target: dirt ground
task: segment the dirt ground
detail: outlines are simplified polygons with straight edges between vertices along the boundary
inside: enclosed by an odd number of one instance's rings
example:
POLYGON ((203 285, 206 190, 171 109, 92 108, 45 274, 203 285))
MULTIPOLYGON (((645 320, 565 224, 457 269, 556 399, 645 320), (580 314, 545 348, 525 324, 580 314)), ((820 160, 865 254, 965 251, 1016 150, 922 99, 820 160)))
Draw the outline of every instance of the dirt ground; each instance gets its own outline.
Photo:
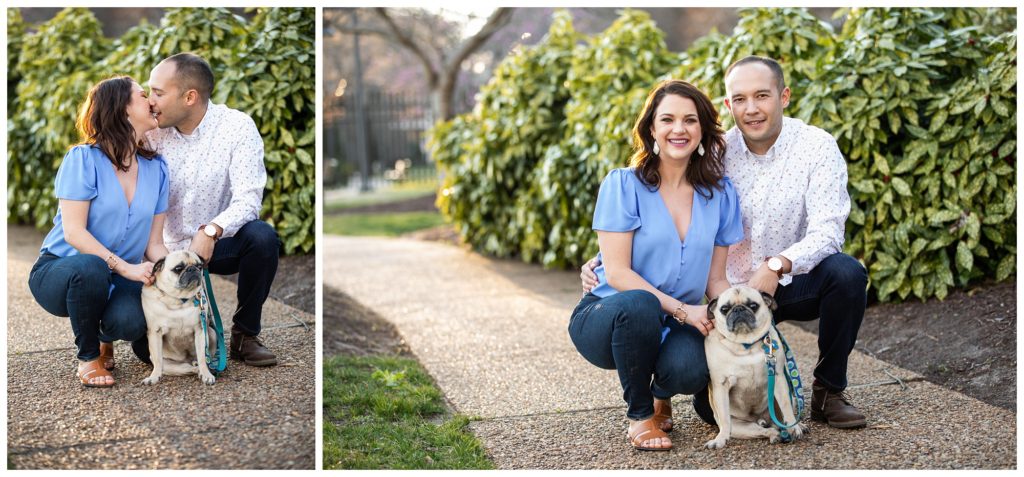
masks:
MULTIPOLYGON (((1016 314, 1016 279, 1002 283, 985 283, 951 293, 944 301, 932 300, 924 302, 913 300, 898 304, 869 304, 856 344, 860 351, 920 374, 933 383, 964 393, 982 401, 1009 410, 1016 410, 1017 365, 1016 314)), ((407 353, 408 349, 392 326, 374 313, 338 291, 324 288, 324 355, 340 354, 355 355, 383 352, 407 353)), ((458 237, 448 225, 409 234, 410 238, 456 243, 458 237)), ((400 203, 391 207, 375 207, 372 212, 428 210, 434 203, 420 200, 415 204, 400 203)), ((794 323, 811 332, 817 333, 817 320, 806 323, 794 323)))

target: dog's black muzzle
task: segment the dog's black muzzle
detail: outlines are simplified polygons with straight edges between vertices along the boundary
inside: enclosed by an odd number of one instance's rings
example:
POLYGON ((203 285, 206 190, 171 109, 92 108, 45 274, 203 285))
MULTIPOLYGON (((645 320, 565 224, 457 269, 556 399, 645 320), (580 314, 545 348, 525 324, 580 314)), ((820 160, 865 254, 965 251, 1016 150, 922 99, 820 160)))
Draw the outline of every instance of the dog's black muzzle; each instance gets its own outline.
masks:
POLYGON ((190 289, 198 287, 202 280, 202 266, 198 264, 194 265, 190 265, 183 270, 179 276, 177 287, 180 289, 190 289))
POLYGON ((734 305, 729 311, 726 317, 726 323, 729 331, 734 333, 738 332, 748 332, 753 331, 756 327, 756 317, 753 311, 743 305, 734 305), (744 327, 746 330, 740 330, 739 327, 744 327))

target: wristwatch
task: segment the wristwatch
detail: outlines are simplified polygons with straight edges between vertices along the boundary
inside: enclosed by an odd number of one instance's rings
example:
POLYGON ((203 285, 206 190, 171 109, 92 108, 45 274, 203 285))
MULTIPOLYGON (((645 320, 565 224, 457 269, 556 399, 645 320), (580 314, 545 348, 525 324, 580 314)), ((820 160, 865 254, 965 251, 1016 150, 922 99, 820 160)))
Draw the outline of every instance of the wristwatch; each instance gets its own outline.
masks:
POLYGON ((218 239, 217 234, 217 228, 211 224, 207 224, 203 229, 204 234, 216 241, 218 239))
POLYGON ((774 256, 767 259, 768 269, 776 273, 780 280, 783 276, 783 261, 778 257, 774 256))

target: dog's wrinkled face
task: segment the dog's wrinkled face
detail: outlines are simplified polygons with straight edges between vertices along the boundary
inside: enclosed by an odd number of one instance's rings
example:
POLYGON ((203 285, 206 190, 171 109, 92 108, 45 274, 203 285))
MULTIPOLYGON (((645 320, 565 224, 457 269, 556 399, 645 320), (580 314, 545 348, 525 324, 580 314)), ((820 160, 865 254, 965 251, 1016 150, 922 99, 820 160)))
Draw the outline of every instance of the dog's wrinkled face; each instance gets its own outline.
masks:
POLYGON ((746 342, 752 339, 757 339, 766 332, 772 321, 772 312, 776 307, 773 297, 768 294, 746 286, 737 286, 727 290, 709 303, 708 308, 708 313, 715 321, 715 329, 729 340, 746 342))
POLYGON ((183 250, 171 253, 154 264, 153 272, 156 278, 154 285, 158 286, 164 292, 178 296, 185 297, 195 293, 197 289, 201 286, 203 274, 202 272, 204 264, 202 259, 194 252, 183 250))

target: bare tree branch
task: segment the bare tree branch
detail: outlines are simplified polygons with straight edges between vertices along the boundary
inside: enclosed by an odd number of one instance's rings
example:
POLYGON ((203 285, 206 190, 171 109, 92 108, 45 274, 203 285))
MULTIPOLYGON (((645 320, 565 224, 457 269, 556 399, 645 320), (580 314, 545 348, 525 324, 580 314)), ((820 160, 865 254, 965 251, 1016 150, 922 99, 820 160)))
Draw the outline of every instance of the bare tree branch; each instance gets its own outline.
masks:
POLYGON ((388 12, 387 9, 378 7, 373 10, 387 25, 392 34, 393 39, 409 50, 421 61, 427 74, 428 85, 433 89, 438 85, 439 81, 437 69, 427 54, 417 43, 411 36, 406 35, 404 31, 397 25, 388 12))
POLYGON ((485 25, 472 37, 466 40, 451 58, 444 66, 444 73, 441 77, 440 91, 441 119, 448 120, 452 116, 451 103, 462 62, 483 45, 497 32, 509 23, 513 14, 513 9, 504 7, 495 10, 488 19, 485 25))

